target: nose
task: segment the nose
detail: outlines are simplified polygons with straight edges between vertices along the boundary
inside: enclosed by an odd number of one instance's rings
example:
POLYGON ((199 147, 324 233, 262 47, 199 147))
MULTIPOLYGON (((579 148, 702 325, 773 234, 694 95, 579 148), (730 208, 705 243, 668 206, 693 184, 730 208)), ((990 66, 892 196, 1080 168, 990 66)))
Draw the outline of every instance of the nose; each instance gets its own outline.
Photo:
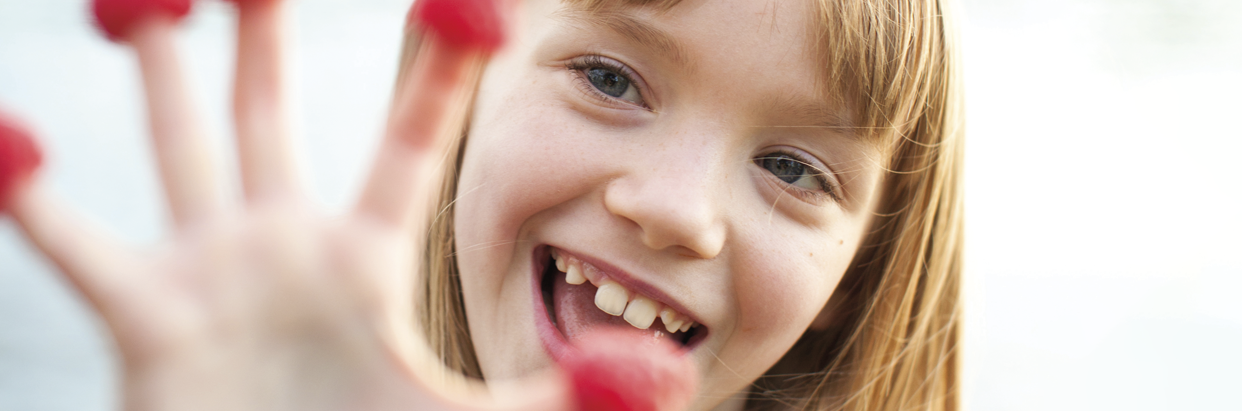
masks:
POLYGON ((687 153, 647 157, 652 162, 643 162, 643 167, 611 181, 604 192, 604 205, 610 213, 628 220, 637 225, 643 242, 647 247, 657 250, 673 249, 680 254, 706 259, 714 258, 720 253, 725 243, 726 231, 722 218, 723 208, 719 199, 725 197, 721 166, 700 148, 697 153, 687 153))

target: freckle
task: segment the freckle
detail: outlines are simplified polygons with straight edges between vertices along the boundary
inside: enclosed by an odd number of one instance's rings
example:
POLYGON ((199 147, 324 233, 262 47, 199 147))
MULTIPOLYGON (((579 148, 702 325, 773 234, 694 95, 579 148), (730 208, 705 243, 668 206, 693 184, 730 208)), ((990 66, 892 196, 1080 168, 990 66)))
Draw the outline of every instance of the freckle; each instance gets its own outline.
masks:
POLYGON ((839 240, 839 245, 843 245, 844 244, 844 240, 839 240))

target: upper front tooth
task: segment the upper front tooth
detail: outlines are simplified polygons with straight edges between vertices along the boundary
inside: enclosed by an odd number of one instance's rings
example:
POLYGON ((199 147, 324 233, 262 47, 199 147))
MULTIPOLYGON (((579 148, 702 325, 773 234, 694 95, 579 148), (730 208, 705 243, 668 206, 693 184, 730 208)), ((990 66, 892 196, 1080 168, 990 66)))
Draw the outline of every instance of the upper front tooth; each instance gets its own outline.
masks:
POLYGON ((685 323, 681 325, 680 330, 680 331, 684 332, 687 331, 696 324, 692 321, 686 321, 685 323))
POLYGON ((609 281, 599 286, 595 298, 595 303, 599 309, 611 315, 616 316, 622 315, 625 311, 631 295, 629 291, 619 284, 609 281))
POLYGON ((574 264, 570 264, 566 273, 566 279, 567 283, 571 284, 578 285, 582 284, 586 282, 586 278, 582 273, 581 269, 578 265, 574 264))
POLYGON ((630 301, 624 312, 624 319, 632 325, 643 330, 649 328, 654 321, 657 315, 658 303, 657 303, 643 296, 639 296, 630 301))
POLYGON ((567 264, 565 259, 560 258, 559 254, 554 256, 554 258, 557 269, 561 272, 567 272, 567 267, 566 269, 567 264))

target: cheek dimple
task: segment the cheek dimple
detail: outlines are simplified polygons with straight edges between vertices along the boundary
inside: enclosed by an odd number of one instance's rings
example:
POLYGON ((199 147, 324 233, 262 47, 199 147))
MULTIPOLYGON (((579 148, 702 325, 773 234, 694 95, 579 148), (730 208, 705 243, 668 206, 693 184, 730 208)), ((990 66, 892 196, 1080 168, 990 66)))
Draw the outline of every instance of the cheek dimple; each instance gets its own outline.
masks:
POLYGON ((94 0, 92 10, 99 26, 110 40, 119 42, 124 41, 137 24, 148 18, 161 14, 175 21, 181 21, 191 10, 191 0, 94 0))

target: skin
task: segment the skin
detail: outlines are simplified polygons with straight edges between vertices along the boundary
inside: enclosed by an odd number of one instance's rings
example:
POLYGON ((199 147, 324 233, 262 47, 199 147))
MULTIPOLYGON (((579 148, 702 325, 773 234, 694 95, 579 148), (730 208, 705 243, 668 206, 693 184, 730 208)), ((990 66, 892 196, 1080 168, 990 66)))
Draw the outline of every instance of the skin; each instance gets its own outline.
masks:
POLYGON ((747 386, 780 359, 809 326, 830 316, 823 308, 853 257, 869 221, 881 172, 874 147, 842 128, 824 126, 849 122, 849 110, 834 105, 816 87, 822 74, 816 69, 808 30, 813 3, 733 0, 690 1, 662 13, 635 9, 620 13, 680 43, 680 54, 652 46, 553 1, 529 1, 521 29, 486 69, 474 111, 460 179, 455 225, 465 307, 476 351, 485 376, 493 381, 528 375, 553 364, 535 330, 536 301, 531 289, 533 249, 547 244, 599 259, 676 298, 711 334, 689 354, 703 381, 692 409, 740 409, 747 386), (601 55, 632 68, 642 103, 607 96, 567 63, 588 55, 601 55), (839 200, 824 194, 813 184, 788 185, 753 160, 776 150, 795 151, 828 175, 839 200))
POLYGON ((9 212, 30 242, 50 259, 99 314, 114 338, 123 370, 123 405, 126 410, 547 410, 568 410, 574 407, 566 379, 555 371, 491 389, 443 380, 445 369, 414 333, 412 290, 414 217, 424 200, 425 168, 438 157, 434 142, 453 107, 464 105, 465 74, 483 58, 480 51, 431 42, 396 98, 382 145, 355 207, 341 215, 326 215, 303 191, 285 113, 282 35, 284 1, 247 2, 240 8, 234 108, 242 199, 227 195, 225 171, 219 169, 181 75, 175 35, 176 20, 152 13, 134 24, 119 41, 134 50, 144 79, 153 148, 165 191, 172 229, 160 243, 146 246, 127 244, 92 226, 47 190, 36 173, 12 188, 9 212))
POLYGON ((234 111, 242 198, 234 200, 208 141, 179 69, 174 20, 157 16, 138 22, 121 41, 136 51, 146 93, 152 141, 173 229, 158 245, 129 245, 91 226, 48 191, 36 174, 13 190, 9 212, 27 237, 89 302, 112 333, 123 368, 124 407, 128 410, 569 410, 575 407, 568 378, 554 368, 533 333, 529 251, 540 243, 566 247, 624 269, 640 281, 679 298, 690 314, 710 329, 710 337, 688 356, 704 381, 693 408, 736 408, 742 389, 778 359, 819 314, 856 249, 871 210, 879 170, 865 144, 820 123, 847 111, 823 105, 803 30, 810 5, 714 0, 688 2, 665 14, 636 16, 682 42, 685 62, 677 62, 584 19, 571 26, 551 18, 556 2, 530 2, 523 31, 486 71, 467 148, 456 221, 467 311, 490 391, 468 383, 445 383, 445 371, 412 328, 413 223, 425 201, 426 169, 440 158, 434 139, 466 86, 461 80, 480 54, 430 43, 396 96, 383 143, 356 206, 342 215, 328 215, 305 196, 283 98, 282 1, 250 2, 240 8, 234 111), (564 64, 589 51, 622 61, 641 75, 647 110, 594 97, 564 64), (777 147, 803 152, 841 185, 839 201, 795 190, 752 161, 777 147))

